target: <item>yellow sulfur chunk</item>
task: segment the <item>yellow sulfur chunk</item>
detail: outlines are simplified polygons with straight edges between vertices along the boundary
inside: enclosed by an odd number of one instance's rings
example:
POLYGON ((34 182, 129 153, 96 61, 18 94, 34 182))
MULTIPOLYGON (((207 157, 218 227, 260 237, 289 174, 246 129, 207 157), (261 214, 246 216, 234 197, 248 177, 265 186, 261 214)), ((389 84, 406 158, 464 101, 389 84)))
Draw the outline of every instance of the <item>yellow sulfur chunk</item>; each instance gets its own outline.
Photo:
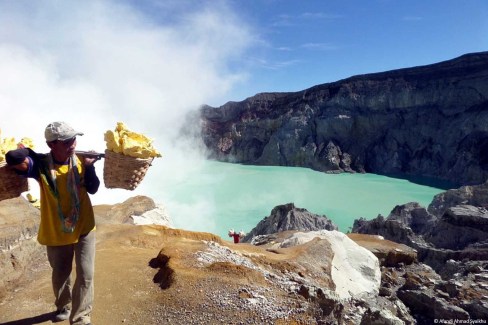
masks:
POLYGON ((25 137, 21 139, 20 144, 25 145, 23 146, 29 148, 33 149, 34 148, 34 144, 32 139, 25 137))
POLYGON ((104 139, 106 142, 107 149, 114 152, 118 153, 122 153, 121 152, 119 141, 119 135, 117 132, 111 131, 106 131, 106 133, 104 135, 104 139))
POLYGON ((128 129, 124 123, 122 122, 117 122, 116 128, 115 130, 116 132, 120 132, 123 131, 128 130, 128 129))
POLYGON ((126 131, 124 134, 125 137, 131 139, 132 141, 140 143, 142 145, 150 145, 152 141, 153 140, 149 138, 142 134, 140 134, 130 131, 126 131))
MULTIPOLYGON (((33 141, 29 138, 22 138, 21 142, 16 142, 15 138, 11 137, 2 139, 1 137, 0 138, 0 162, 6 161, 5 160, 5 156, 8 151, 17 149, 17 148, 21 147, 21 143, 23 147, 34 148, 34 146, 33 141)), ((1 136, 1 129, 0 131, 0 136, 1 136)))
POLYGON ((117 153, 121 153, 128 156, 146 159, 152 157, 161 157, 161 155, 152 145, 152 140, 146 136, 129 130, 123 122, 118 122, 114 131, 105 131, 104 137, 107 147, 107 149, 117 153))

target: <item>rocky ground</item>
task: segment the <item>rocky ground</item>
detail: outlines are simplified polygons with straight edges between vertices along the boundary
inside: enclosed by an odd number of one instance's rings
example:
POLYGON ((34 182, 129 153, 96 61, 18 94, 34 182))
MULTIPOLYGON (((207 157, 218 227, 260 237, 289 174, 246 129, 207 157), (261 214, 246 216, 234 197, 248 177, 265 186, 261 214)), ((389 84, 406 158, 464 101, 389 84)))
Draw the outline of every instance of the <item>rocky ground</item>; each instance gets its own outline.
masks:
MULTIPOLYGON (((95 306, 92 319, 94 324, 115 324, 119 323, 140 324, 222 324, 248 324, 265 323, 310 324, 314 322, 316 311, 302 296, 283 291, 284 280, 269 281, 265 272, 254 265, 247 256, 255 256, 268 262, 280 264, 283 257, 248 244, 234 244, 207 233, 197 233, 174 230, 161 226, 136 226, 130 224, 128 215, 152 208, 150 199, 139 198, 125 204, 112 207, 105 206, 97 207, 97 241, 95 306)), ((50 271, 43 247, 37 244, 34 237, 18 236, 17 240, 12 239, 3 247, 2 260, 2 286, 0 290, 0 323, 5 324, 50 324, 52 319, 53 299, 50 284, 50 271)), ((0 210, 6 212, 2 216, 3 226, 16 224, 15 216, 27 214, 26 219, 35 222, 37 212, 22 198, 0 202, 0 210)), ((10 231, 11 239, 24 230, 20 227, 10 231)))
MULTIPOLYGON (((260 234, 258 242, 235 244, 209 233, 192 232, 155 225, 134 225, 134 216, 158 209, 148 197, 135 197, 121 204, 95 207, 97 222, 97 247, 95 285, 95 304, 92 319, 94 324, 366 324, 430 324, 436 322, 472 319, 486 324, 488 305, 488 266, 485 262, 464 260, 462 268, 456 260, 446 262, 446 267, 458 271, 449 278, 443 278, 431 267, 419 262, 416 249, 384 239, 380 236, 364 234, 345 234, 324 230, 312 232, 290 230, 269 234, 260 234)), ((43 247, 36 243, 35 235, 39 218, 38 211, 22 198, 0 201, 0 230, 2 250, 0 257, 0 324, 51 324, 53 301, 50 283, 50 271, 43 247)), ((289 221, 308 212, 289 204, 273 210, 280 211, 283 227, 290 227, 289 221)), ((305 220, 313 221, 314 216, 307 215, 305 220)), ((272 214, 267 220, 278 221, 272 214)))
MULTIPOLYGON (((225 243, 211 234, 188 233, 180 231, 173 231, 160 226, 100 225, 97 230, 96 285, 95 306, 92 319, 94 324, 116 324, 120 323, 137 324, 211 324, 215 323, 244 324, 269 323, 276 320, 288 318, 290 313, 296 312, 295 318, 298 323, 309 323, 306 300, 301 307, 295 299, 290 299, 282 294, 276 295, 271 287, 267 288, 265 278, 258 272, 252 272, 245 267, 234 263, 224 261, 232 256, 236 259, 241 257, 236 253, 230 255, 226 245, 238 250, 244 247, 252 251, 253 247, 240 246, 234 248, 232 243, 225 243), (201 253, 202 266, 186 265, 197 261, 196 252, 206 252, 208 243, 215 243, 207 253, 201 253), (206 268, 205 259, 217 258, 221 255, 223 261, 206 268), (169 252, 159 255, 160 250, 165 247, 169 252), (170 257, 170 261, 166 261, 164 256, 170 257)), ((23 265, 24 271, 21 277, 9 284, 0 304, 0 323, 5 324, 50 324, 53 299, 50 284, 50 270, 42 249, 39 257, 23 265)))
MULTIPOLYGON (((319 241, 309 244, 286 248, 270 248, 286 239, 291 233, 282 232, 268 245, 235 244, 208 233, 191 232, 159 226, 138 226, 131 224, 129 215, 153 208, 152 200, 140 196, 121 205, 96 207, 97 225, 97 241, 95 306, 92 319, 94 324, 115 324, 119 323, 142 324, 322 324, 327 322, 356 323, 368 312, 368 304, 360 300, 341 299, 326 287, 332 289, 330 263, 333 253, 326 241, 319 241), (323 258, 316 259, 319 252, 323 258)), ((36 243, 35 237, 18 236, 17 240, 12 239, 24 228, 10 228, 11 239, 3 249, 1 257, 0 324, 50 324, 52 319, 53 301, 50 283, 50 271, 46 258, 44 248, 36 243)), ((9 225, 16 224, 14 216, 25 215, 25 224, 38 218, 38 212, 23 199, 19 198, 0 202, 0 215, 3 229, 9 225)))

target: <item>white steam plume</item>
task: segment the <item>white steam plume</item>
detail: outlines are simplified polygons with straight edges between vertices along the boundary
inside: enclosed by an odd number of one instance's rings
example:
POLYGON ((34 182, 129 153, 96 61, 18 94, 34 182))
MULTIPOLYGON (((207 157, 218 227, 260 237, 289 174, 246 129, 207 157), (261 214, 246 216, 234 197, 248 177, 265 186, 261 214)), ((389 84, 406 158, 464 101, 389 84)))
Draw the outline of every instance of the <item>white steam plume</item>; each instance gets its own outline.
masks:
MULTIPOLYGON (((230 71, 230 62, 239 58, 252 44, 250 29, 224 3, 216 1, 202 2, 196 7, 186 6, 182 12, 181 3, 166 2, 166 6, 159 8, 161 15, 140 6, 146 2, 96 1, 0 1, 0 97, 2 137, 32 137, 39 153, 48 151, 43 135, 45 126, 52 121, 63 120, 86 134, 78 139, 78 149, 104 151, 103 133, 114 128, 117 121, 124 121, 132 131, 144 133, 153 138, 155 147, 162 152, 164 157, 155 161, 141 187, 132 192, 121 190, 108 190, 103 187, 92 199, 95 204, 120 202, 129 197, 140 194, 153 197, 152 193, 164 186, 164 178, 184 173, 186 167, 198 165, 198 154, 181 153, 179 145, 173 146, 172 140, 176 136, 185 115, 203 104, 225 96, 245 74, 241 71, 230 71)), ((102 178, 102 162, 97 162, 98 175, 102 178)))

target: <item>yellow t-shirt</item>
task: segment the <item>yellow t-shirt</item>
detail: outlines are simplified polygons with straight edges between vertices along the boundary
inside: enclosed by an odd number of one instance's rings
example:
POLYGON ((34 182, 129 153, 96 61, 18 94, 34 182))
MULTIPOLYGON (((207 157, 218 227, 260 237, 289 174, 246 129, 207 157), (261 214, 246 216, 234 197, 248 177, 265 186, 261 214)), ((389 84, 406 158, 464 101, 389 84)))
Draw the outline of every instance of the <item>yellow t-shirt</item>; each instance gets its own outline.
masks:
MULTIPOLYGON (((73 232, 64 232, 62 226, 62 222, 58 213, 58 200, 50 188, 44 177, 39 178, 41 202, 41 221, 38 236, 38 240, 40 244, 51 246, 59 246, 77 243, 80 236, 86 234, 95 229, 95 223, 94 214, 90 199, 85 187, 81 185, 79 197, 80 204, 79 219, 73 232)), ((71 207, 71 198, 68 193, 67 184, 69 165, 59 165, 54 162, 54 167, 56 174, 56 183, 58 190, 61 208, 64 215, 69 215, 71 207)), ((85 170, 83 164, 77 158, 77 166, 82 185, 85 170)))

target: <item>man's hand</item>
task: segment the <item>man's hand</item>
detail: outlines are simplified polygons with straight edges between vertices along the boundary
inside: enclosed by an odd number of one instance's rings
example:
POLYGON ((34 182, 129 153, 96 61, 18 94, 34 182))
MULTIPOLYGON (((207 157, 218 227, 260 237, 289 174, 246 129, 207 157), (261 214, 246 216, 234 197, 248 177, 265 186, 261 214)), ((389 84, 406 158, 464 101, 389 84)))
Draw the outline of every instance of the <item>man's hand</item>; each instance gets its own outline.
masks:
POLYGON ((14 165, 9 165, 13 168, 20 171, 24 172, 28 170, 29 166, 29 161, 26 157, 25 159, 22 163, 14 165))
POLYGON ((86 166, 90 166, 94 164, 98 159, 94 158, 90 158, 86 157, 84 159, 84 165, 86 166))
MULTIPOLYGON (((92 155, 88 156, 84 156, 83 158, 85 167, 86 166, 91 166, 97 161, 101 159, 101 156, 99 155, 94 156, 96 155, 91 156, 92 155)), ((92 150, 90 151, 88 151, 88 153, 92 153, 96 154, 98 153, 92 150)))
POLYGON ((29 160, 28 158, 29 152, 27 149, 23 148, 21 149, 17 149, 9 151, 6 154, 6 161, 8 165, 17 170, 23 172, 27 171, 29 167, 29 160))

